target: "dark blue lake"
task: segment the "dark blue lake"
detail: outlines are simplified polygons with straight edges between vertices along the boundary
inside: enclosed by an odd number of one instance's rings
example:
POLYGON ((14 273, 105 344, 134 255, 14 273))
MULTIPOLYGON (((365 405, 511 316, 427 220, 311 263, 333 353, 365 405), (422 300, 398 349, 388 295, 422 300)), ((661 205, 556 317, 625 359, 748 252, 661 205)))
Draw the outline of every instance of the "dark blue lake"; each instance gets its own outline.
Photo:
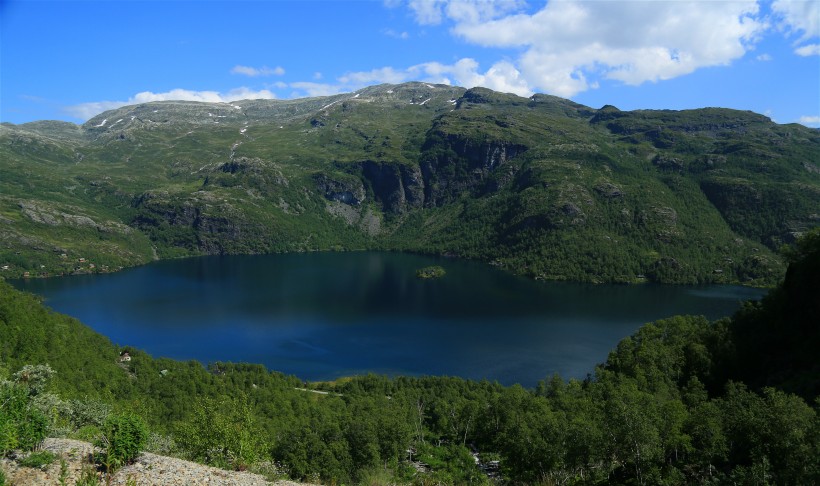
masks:
POLYGON ((702 314, 712 319, 733 314, 742 301, 761 297, 762 290, 730 286, 594 285, 535 281, 511 275, 481 263, 407 254, 362 252, 210 257, 164 261, 114 274, 13 282, 18 287, 44 296, 49 307, 77 318, 116 343, 138 347, 154 355, 184 360, 253 362, 308 380, 323 380, 369 372, 394 375, 450 375, 530 386, 558 371, 563 377, 584 377, 622 339, 647 322, 677 314, 702 314), (446 275, 438 279, 417 279, 414 271, 432 263, 446 268, 446 275))

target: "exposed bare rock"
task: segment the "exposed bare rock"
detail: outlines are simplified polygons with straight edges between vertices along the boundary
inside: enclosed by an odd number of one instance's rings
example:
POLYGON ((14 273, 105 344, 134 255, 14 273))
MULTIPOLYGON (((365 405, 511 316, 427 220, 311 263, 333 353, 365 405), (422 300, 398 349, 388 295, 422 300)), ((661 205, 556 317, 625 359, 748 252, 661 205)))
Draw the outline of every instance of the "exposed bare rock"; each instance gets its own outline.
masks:
MULTIPOLYGON (((143 485, 209 485, 256 486, 268 485, 281 486, 298 486, 301 484, 289 481, 267 481, 263 476, 248 472, 228 471, 179 459, 147 453, 142 453, 135 462, 120 469, 109 478, 102 478, 101 484, 120 485, 132 484, 143 485)), ((5 472, 8 483, 14 485, 41 486, 62 484, 75 484, 82 476, 94 470, 87 460, 94 451, 92 444, 76 440, 50 438, 45 440, 42 449, 53 453, 59 458, 43 470, 18 466, 16 461, 9 459, 0 459, 0 468, 5 472), (66 467, 61 474, 61 460, 65 461, 66 467)), ((104 475, 100 472, 95 474, 104 475)))

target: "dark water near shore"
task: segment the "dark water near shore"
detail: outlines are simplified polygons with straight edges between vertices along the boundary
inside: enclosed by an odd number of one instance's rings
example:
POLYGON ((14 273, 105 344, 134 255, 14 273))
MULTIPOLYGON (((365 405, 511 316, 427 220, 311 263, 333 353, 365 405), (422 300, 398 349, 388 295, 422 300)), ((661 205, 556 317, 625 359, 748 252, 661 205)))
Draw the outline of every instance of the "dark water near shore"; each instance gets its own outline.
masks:
POLYGON ((13 282, 18 287, 44 296, 49 307, 75 317, 118 344, 138 347, 157 357, 163 356, 183 360, 252 362, 308 380, 323 380, 366 372, 413 375, 449 375, 534 386, 538 380, 557 372, 566 377, 583 377, 605 358, 618 341, 649 321, 678 314, 699 314, 712 319, 732 314, 743 300, 760 298, 764 291, 730 286, 597 285, 537 282, 514 276, 479 263, 406 254, 365 252, 209 257, 160 262, 114 274, 13 282), (414 270, 432 264, 442 265, 448 273, 440 279, 417 280, 414 270))

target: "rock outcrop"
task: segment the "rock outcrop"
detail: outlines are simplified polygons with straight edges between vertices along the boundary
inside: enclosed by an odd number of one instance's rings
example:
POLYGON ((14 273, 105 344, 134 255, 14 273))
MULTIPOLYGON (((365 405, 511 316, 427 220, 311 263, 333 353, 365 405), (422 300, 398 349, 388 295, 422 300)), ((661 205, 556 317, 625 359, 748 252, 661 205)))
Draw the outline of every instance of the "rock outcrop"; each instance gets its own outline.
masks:
MULTIPOLYGON (((120 469, 109 478, 103 478, 99 484, 122 485, 132 484, 143 485, 194 485, 213 484, 239 486, 300 486, 300 483, 289 481, 269 481, 263 476, 248 472, 228 471, 180 459, 148 453, 142 453, 135 462, 120 469)), ((97 474, 98 480, 103 473, 97 473, 89 463, 88 459, 95 449, 90 443, 76 440, 49 438, 44 441, 42 450, 53 453, 57 458, 52 464, 42 469, 21 467, 12 459, 0 459, 0 467, 5 473, 8 484, 32 486, 50 486, 60 484, 75 484, 86 474, 97 474), (61 460, 65 462, 65 469, 61 473, 61 460)))

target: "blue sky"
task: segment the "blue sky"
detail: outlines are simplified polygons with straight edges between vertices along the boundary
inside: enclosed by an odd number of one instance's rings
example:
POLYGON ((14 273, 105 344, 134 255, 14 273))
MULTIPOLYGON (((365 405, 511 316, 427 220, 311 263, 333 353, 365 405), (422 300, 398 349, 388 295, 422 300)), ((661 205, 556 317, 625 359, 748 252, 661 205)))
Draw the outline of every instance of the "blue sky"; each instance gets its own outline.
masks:
POLYGON ((525 96, 538 92, 557 95, 597 108, 609 103, 623 109, 681 109, 717 106, 756 111, 778 122, 820 126, 820 0, 804 1, 674 1, 505 1, 454 0, 320 1, 72 1, 0 0, 0 121, 18 123, 42 119, 60 119, 79 123, 109 108, 146 101, 176 99, 227 101, 249 98, 289 98, 349 92, 373 84, 420 80, 472 87, 481 86, 525 96))

